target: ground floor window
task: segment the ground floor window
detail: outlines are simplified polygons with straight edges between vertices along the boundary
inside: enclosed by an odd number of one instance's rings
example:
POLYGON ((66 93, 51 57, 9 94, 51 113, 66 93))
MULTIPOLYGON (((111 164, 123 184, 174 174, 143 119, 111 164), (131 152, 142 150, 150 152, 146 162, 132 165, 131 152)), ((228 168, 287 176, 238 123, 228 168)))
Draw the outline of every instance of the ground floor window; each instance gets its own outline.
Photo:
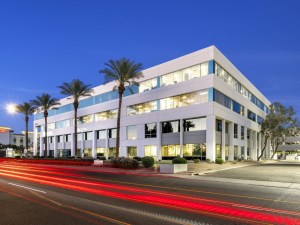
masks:
POLYGON ((216 155, 215 153, 216 157, 217 158, 222 158, 222 146, 218 144, 217 143, 215 151, 216 155))
POLYGON ((82 157, 82 154, 81 149, 77 149, 75 153, 75 156, 78 157, 82 157))
POLYGON ((162 157, 179 157, 180 155, 180 145, 164 145, 166 146, 162 146, 162 157))
POLYGON ((145 146, 145 156, 150 156, 155 158, 156 160, 157 154, 157 146, 155 145, 147 145, 149 146, 145 146))
POLYGON ((244 146, 241 146, 241 158, 245 159, 245 151, 244 146))
POLYGON ((106 148, 97 148, 96 151, 97 157, 104 156, 105 156, 106 148))
POLYGON ((92 152, 92 148, 85 148, 84 151, 84 157, 93 157, 92 152))
POLYGON ((238 146, 235 145, 234 148, 234 160, 237 160, 238 158, 238 146))
POLYGON ((228 160, 229 156, 229 147, 227 144, 225 147, 225 160, 228 160))
POLYGON ((61 158, 66 158, 71 156, 71 150, 69 149, 59 149, 58 152, 58 157, 61 158))
POLYGON ((205 143, 200 143, 202 144, 187 144, 183 145, 183 157, 188 158, 199 158, 201 160, 205 160, 206 158, 206 147, 205 143))
POLYGON ((131 147, 127 147, 127 157, 133 157, 137 156, 137 147, 129 146, 131 147))
POLYGON ((112 148, 109 148, 108 155, 109 158, 112 158, 116 156, 116 147, 112 148))

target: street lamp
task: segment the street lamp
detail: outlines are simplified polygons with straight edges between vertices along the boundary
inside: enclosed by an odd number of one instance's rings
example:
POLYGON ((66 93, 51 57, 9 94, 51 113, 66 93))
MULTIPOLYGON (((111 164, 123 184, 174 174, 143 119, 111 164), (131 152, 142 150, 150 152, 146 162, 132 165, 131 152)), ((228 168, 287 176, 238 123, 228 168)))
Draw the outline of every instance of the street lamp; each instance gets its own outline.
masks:
POLYGON ((15 114, 16 112, 16 104, 12 103, 6 105, 6 109, 7 113, 11 114, 15 114))

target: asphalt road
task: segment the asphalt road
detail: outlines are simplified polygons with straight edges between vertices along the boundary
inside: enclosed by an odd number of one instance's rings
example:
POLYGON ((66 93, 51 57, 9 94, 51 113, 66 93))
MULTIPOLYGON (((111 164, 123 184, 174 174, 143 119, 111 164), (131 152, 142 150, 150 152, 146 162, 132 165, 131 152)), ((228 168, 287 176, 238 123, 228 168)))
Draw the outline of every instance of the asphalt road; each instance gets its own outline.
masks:
POLYGON ((149 175, 137 175, 101 172, 101 168, 97 171, 88 171, 83 167, 67 167, 27 164, 20 164, 0 162, 0 225, 44 225, 109 224, 215 224, 300 224, 300 190, 238 184, 225 183, 149 175))

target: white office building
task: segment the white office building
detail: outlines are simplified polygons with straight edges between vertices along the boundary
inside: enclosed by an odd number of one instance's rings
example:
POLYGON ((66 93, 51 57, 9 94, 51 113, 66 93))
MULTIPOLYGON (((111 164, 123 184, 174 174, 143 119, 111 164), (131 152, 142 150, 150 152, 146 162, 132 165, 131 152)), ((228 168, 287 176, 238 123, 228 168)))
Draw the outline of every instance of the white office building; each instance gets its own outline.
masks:
MULTIPOLYGON (((216 47, 212 46, 195 52, 144 70, 144 77, 138 80, 140 86, 132 86, 133 94, 128 90, 125 91, 121 114, 121 129, 120 156, 152 156, 158 159, 169 159, 179 156, 189 158, 209 159, 213 161, 218 158, 225 160, 236 160, 240 157, 256 160, 262 149, 263 138, 260 132, 260 125, 269 109, 270 101, 229 61, 216 47)), ((93 96, 81 99, 78 114, 78 149, 74 149, 73 107, 71 98, 64 98, 60 100, 61 106, 55 110, 50 110, 48 121, 48 146, 49 154, 55 157, 82 156, 95 158, 102 155, 108 157, 114 156, 116 141, 116 119, 118 107, 118 97, 117 92, 112 90, 116 83, 112 82, 95 87, 93 96)), ((43 113, 37 113, 34 120, 34 154, 45 155, 44 148, 44 122, 43 113)), ((264 158, 269 158, 272 152, 268 147, 264 158)))

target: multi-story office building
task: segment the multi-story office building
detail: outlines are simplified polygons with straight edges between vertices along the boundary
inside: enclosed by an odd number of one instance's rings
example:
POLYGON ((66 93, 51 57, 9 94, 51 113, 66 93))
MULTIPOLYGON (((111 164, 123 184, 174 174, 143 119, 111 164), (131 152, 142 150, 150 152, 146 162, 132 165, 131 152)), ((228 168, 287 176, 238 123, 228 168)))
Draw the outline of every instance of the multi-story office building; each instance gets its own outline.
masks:
MULTIPOLYGON (((7 145, 14 145, 24 147, 26 146, 25 139, 25 134, 24 130, 21 134, 17 134, 10 128, 1 126, 0 129, 0 144, 7 145)), ((31 149, 32 149, 33 145, 33 132, 28 132, 28 144, 31 149)))
MULTIPOLYGON (((121 117, 121 127, 120 156, 153 156, 157 159, 167 159, 178 156, 189 158, 211 159, 222 158, 226 160, 236 160, 238 157, 256 159, 261 150, 263 139, 260 133, 260 124, 268 112, 269 100, 228 60, 216 47, 212 46, 150 68, 143 71, 144 77, 138 81, 140 86, 133 86, 133 94, 127 90, 124 95, 121 117)), ((115 154, 116 120, 118 106, 117 92, 112 90, 116 83, 112 82, 95 87, 93 96, 81 99, 79 107, 78 145, 80 149, 74 149, 73 138, 73 110, 72 99, 64 98, 60 100, 61 106, 56 110, 50 110, 48 121, 48 147, 50 154, 56 157, 73 156, 83 156, 96 157, 100 155, 111 157, 115 154)), ((35 114, 34 127, 35 137, 34 154, 44 155, 44 135, 44 124, 43 113, 35 114)), ((265 157, 269 157, 271 149, 267 148, 265 157)))

